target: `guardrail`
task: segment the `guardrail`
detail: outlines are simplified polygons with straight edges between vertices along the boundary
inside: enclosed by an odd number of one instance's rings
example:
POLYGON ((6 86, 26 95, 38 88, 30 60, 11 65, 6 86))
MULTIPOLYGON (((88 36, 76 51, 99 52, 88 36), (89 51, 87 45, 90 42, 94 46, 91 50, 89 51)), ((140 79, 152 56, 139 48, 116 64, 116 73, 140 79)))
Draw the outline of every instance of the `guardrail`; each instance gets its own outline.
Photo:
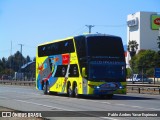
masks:
POLYGON ((160 84, 127 84, 127 91, 130 92, 147 93, 152 94, 160 94, 160 84))
POLYGON ((13 80, 0 80, 0 84, 4 84, 17 85, 25 85, 34 86, 35 85, 35 81, 27 81, 13 80))

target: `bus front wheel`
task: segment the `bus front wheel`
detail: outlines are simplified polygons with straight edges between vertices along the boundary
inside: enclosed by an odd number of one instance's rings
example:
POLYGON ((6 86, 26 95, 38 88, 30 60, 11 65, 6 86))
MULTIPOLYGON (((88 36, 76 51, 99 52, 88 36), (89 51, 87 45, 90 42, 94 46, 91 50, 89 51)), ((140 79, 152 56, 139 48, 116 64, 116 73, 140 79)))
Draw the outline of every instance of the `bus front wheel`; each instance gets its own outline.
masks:
POLYGON ((73 89, 73 93, 74 97, 79 97, 78 90, 77 83, 75 83, 73 89))

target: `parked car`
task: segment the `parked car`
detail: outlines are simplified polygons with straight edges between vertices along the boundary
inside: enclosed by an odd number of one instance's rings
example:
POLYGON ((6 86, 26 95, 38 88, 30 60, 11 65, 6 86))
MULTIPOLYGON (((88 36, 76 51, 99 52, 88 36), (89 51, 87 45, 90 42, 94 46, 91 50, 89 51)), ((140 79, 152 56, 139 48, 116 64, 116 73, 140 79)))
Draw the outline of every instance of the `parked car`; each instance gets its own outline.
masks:
POLYGON ((131 76, 131 77, 127 79, 127 81, 140 82, 151 82, 150 78, 149 80, 144 74, 143 76, 140 74, 133 74, 133 76, 131 76))
POLYGON ((2 80, 8 80, 8 76, 6 75, 2 75, 2 80))

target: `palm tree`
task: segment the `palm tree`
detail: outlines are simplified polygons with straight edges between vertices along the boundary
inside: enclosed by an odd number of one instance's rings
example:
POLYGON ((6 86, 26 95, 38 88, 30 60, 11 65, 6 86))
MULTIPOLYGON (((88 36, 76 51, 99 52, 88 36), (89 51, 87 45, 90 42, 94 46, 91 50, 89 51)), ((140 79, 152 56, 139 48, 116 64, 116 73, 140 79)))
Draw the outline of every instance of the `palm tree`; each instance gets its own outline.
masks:
POLYGON ((135 55, 138 48, 138 45, 136 41, 134 40, 130 41, 129 42, 127 48, 127 49, 129 52, 131 57, 133 57, 135 55))
POLYGON ((158 53, 160 56, 160 33, 159 33, 157 41, 158 49, 158 53))

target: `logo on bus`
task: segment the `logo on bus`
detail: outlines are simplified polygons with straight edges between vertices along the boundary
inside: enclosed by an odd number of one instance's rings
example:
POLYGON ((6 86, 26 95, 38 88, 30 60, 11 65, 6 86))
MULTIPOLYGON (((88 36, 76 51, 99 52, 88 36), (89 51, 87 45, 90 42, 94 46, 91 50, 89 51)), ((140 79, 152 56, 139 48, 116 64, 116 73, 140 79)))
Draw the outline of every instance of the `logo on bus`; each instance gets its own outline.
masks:
POLYGON ((101 85, 100 84, 100 88, 111 88, 112 86, 112 88, 117 86, 113 83, 106 83, 101 85))
POLYGON ((63 54, 62 57, 62 64, 69 64, 70 57, 69 54, 63 54))

